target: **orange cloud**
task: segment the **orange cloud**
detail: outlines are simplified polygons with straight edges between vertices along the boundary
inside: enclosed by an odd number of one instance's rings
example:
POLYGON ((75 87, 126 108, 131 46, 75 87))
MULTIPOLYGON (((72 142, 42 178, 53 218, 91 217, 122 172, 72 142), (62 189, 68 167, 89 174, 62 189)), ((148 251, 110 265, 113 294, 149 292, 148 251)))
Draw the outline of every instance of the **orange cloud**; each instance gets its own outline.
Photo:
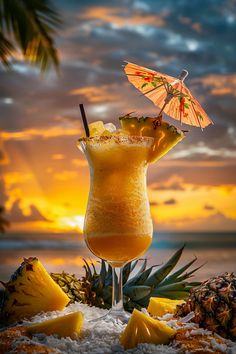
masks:
MULTIPOLYGON (((79 257, 74 257, 72 258, 50 258, 48 261, 49 264, 58 265, 68 265, 81 266, 81 267, 85 264, 83 258, 79 257)), ((86 258, 87 263, 90 265, 92 264, 92 263, 96 265, 97 261, 96 259, 86 258)))
POLYGON ((215 212, 208 215, 197 218, 193 217, 184 217, 177 220, 171 218, 167 221, 161 221, 156 220, 155 224, 158 230, 172 230, 185 231, 189 230, 202 231, 235 231, 236 227, 236 218, 231 218, 224 215, 224 213, 219 212, 215 212))
POLYGON ((201 220, 202 218, 206 218, 215 213, 223 214, 225 217, 236 221, 235 199, 236 201, 236 185, 228 186, 221 185, 215 186, 206 185, 200 186, 185 183, 183 181, 179 187, 178 180, 172 179, 168 180, 163 184, 154 184, 149 187, 149 196, 151 201, 156 201, 158 205, 152 204, 152 213, 154 221, 160 224, 170 222, 177 225, 183 220, 185 220, 184 229, 191 229, 192 222, 189 223, 189 220, 201 220), (171 215, 170 212, 169 205, 165 204, 165 200, 178 200, 178 205, 172 204, 171 215), (215 208, 205 208, 205 205, 209 205, 209 201, 215 208))
POLYGON ((209 88, 209 90, 210 94, 218 96, 219 95, 229 95, 236 96, 236 74, 224 75, 226 74, 212 74, 195 80, 196 82, 200 82, 202 83, 204 87, 209 88))
POLYGON ((15 223, 22 222, 31 222, 40 221, 49 222, 49 221, 39 210, 36 206, 32 204, 28 206, 29 211, 25 212, 23 208, 21 206, 21 200, 17 198, 13 204, 10 210, 8 211, 7 216, 8 217, 10 222, 17 222, 15 223))
POLYGON ((54 176, 55 179, 61 181, 65 181, 73 179, 77 177, 78 177, 78 172, 74 171, 60 171, 62 172, 55 173, 54 176))
POLYGON ((70 91, 69 92, 70 95, 83 96, 90 102, 92 103, 105 102, 110 102, 118 100, 120 97, 116 94, 112 94, 114 93, 110 92, 116 88, 116 85, 103 85, 98 87, 94 86, 90 86, 74 89, 70 91))
POLYGON ((173 175, 167 180, 161 183, 151 183, 153 184, 149 185, 149 189, 156 190, 184 190, 184 183, 183 178, 177 175, 173 175))
POLYGON ((160 26, 164 26, 165 22, 164 20, 165 14, 159 15, 152 15, 137 11, 133 12, 129 14, 126 7, 119 7, 91 6, 86 9, 79 17, 83 19, 90 20, 102 21, 104 22, 113 24, 119 27, 129 26, 146 25, 160 26))
POLYGON ((52 157, 53 160, 63 160, 65 157, 65 155, 61 154, 53 154, 52 157))
POLYGON ((5 165, 9 164, 9 158, 5 150, 3 145, 3 141, 1 135, 1 131, 0 133, 0 165, 5 165))
POLYGON ((79 159, 72 159, 72 165, 76 166, 77 167, 84 167, 88 166, 88 164, 87 160, 83 159, 85 160, 79 159))
POLYGON ((62 126, 54 126, 54 127, 43 129, 45 128, 35 129, 28 129, 21 131, 9 132, 11 131, 3 131, 2 134, 2 138, 5 140, 30 140, 34 138, 45 138, 43 139, 53 138, 61 136, 63 137, 66 136, 79 136, 83 134, 82 129, 81 131, 79 127, 73 128, 66 128, 62 126))
POLYGON ((171 157, 168 159, 164 159, 159 161, 158 163, 159 167, 206 167, 221 167, 235 165, 236 163, 236 161, 232 159, 231 160, 211 161, 200 161, 202 160, 196 161, 195 160, 193 161, 189 160, 173 159, 171 157))
POLYGON ((185 25, 187 25, 197 32, 200 33, 202 30, 201 24, 198 22, 192 22, 191 18, 183 16, 179 16, 178 18, 179 22, 185 25))
POLYGON ((6 189, 7 187, 7 189, 17 184, 18 185, 27 182, 33 178, 33 174, 31 173, 23 173, 15 171, 16 172, 6 172, 3 177, 6 189))

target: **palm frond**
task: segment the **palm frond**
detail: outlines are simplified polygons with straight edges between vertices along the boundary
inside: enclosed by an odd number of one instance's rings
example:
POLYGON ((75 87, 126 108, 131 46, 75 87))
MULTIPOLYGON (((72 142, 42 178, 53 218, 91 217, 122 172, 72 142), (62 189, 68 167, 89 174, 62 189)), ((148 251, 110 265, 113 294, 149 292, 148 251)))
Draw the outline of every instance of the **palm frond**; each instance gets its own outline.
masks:
POLYGON ((13 45, 9 40, 5 38, 2 32, 0 30, 0 60, 6 67, 10 67, 9 58, 12 54, 14 50, 14 46, 13 45))
MULTIPOLYGON (((5 36, 13 36, 15 42, 20 49, 25 59, 31 63, 39 66, 42 72, 49 68, 52 63, 56 69, 59 65, 58 55, 53 38, 56 33, 56 29, 61 25, 61 21, 59 15, 53 8, 49 0, 1 0, 0 5, 0 17, 1 29, 5 36)), ((9 53, 8 58, 13 54, 9 53)))

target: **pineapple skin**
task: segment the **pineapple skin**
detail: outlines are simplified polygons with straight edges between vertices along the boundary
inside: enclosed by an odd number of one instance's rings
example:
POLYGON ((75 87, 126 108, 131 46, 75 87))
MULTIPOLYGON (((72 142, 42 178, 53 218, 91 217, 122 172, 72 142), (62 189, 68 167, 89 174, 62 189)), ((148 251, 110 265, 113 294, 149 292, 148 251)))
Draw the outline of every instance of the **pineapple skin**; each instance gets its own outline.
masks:
POLYGON ((6 324, 11 324, 25 318, 29 318, 40 312, 45 311, 63 310, 70 300, 60 287, 52 279, 49 274, 38 259, 35 257, 31 257, 24 260, 21 265, 12 276, 9 282, 3 283, 5 290, 4 298, 1 306, 0 321, 6 324))
POLYGON ((178 316, 184 316, 193 311, 195 314, 193 321, 197 323, 202 327, 217 333, 223 337, 233 339, 231 340, 236 340, 236 275, 233 273, 226 273, 222 275, 210 278, 197 287, 191 289, 187 302, 179 307, 176 314, 178 316))
POLYGON ((172 300, 164 298, 155 297, 151 297, 149 303, 147 310, 148 311, 150 315, 162 317, 164 315, 168 313, 175 313, 177 309, 177 305, 180 305, 184 303, 184 300, 172 300))
POLYGON ((56 334, 60 337, 69 337, 73 339, 75 339, 79 337, 81 330, 83 325, 84 317, 82 312, 78 311, 73 313, 62 316, 49 320, 36 324, 34 324, 28 327, 28 333, 32 334, 37 333, 44 333, 48 335, 52 335, 56 334))
POLYGON ((161 321, 154 319, 135 309, 134 310, 131 317, 124 331, 120 337, 120 342, 125 350, 135 348, 139 343, 160 344, 168 344, 171 338, 177 333, 175 329, 173 329, 161 321))

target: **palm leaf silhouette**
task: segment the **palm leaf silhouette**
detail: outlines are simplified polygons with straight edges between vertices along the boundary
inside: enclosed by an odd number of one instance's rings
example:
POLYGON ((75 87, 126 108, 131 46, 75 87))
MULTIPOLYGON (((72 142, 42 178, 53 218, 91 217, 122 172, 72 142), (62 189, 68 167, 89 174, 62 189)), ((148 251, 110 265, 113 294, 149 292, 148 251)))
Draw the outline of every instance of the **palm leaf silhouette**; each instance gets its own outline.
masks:
POLYGON ((43 72, 48 69, 52 64, 58 70, 59 62, 58 55, 53 38, 56 32, 56 29, 60 27, 61 23, 59 15, 53 8, 49 0, 0 0, 0 60, 4 66, 10 66, 12 59, 19 48, 25 60, 40 67, 40 70, 43 72))

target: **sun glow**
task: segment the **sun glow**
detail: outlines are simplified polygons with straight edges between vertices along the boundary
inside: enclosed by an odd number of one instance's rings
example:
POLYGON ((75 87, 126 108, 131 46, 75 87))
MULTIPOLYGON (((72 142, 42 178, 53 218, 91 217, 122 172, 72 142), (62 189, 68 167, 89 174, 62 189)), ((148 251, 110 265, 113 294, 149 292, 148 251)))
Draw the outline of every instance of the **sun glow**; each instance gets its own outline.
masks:
POLYGON ((76 230, 82 233, 83 231, 84 220, 84 216, 82 215, 76 215, 78 216, 63 217, 59 219, 58 224, 62 228, 73 230, 76 230))

